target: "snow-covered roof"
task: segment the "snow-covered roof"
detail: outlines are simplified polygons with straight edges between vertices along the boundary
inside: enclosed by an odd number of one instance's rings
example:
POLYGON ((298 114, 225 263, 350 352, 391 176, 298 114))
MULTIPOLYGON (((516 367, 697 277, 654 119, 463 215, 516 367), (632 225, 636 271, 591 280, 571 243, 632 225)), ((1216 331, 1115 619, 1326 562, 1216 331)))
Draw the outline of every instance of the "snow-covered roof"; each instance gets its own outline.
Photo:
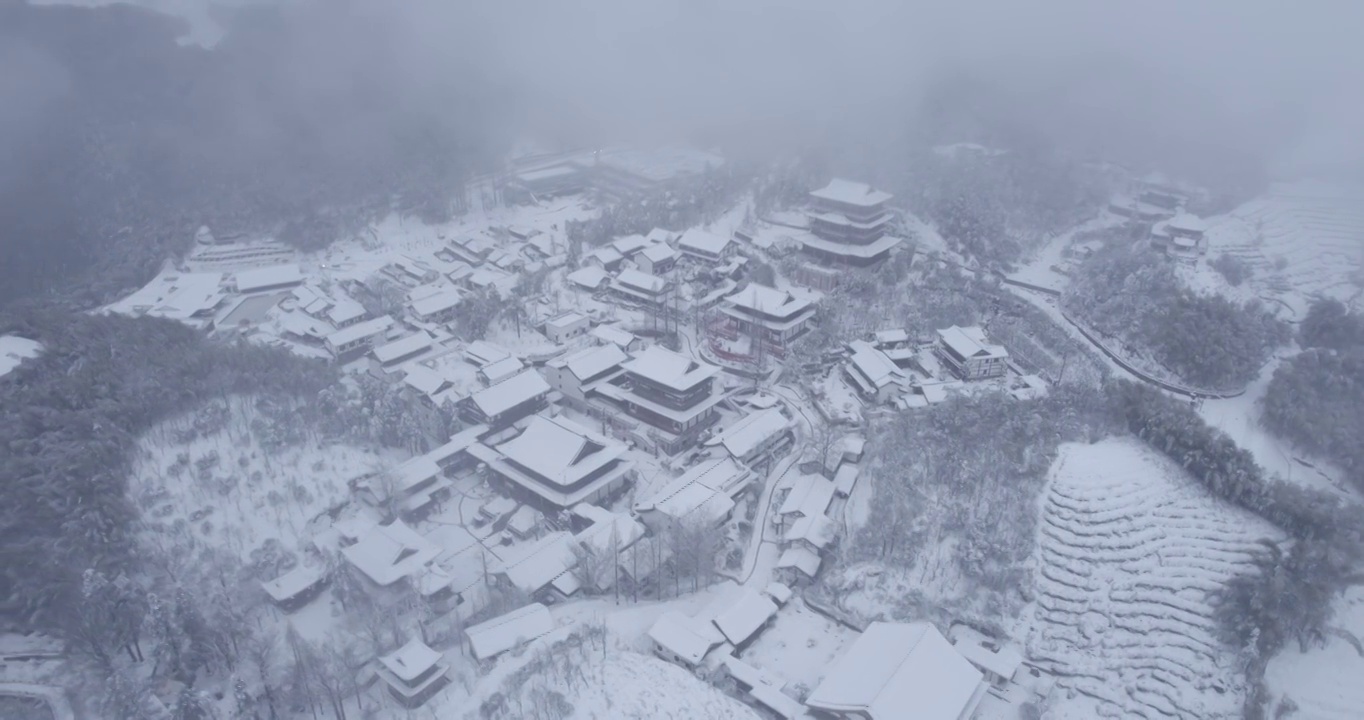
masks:
POLYGON ((1177 229, 1193 233, 1201 233, 1206 231, 1208 226, 1207 221, 1189 213, 1181 212, 1164 223, 1166 227, 1177 229))
POLYGON ((970 715, 984 690, 981 673, 962 657, 932 625, 925 623, 895 623, 873 622, 853 643, 846 653, 837 661, 806 700, 809 707, 840 714, 862 713, 874 720, 912 718, 916 720, 957 720, 970 715))
POLYGON ((490 363, 482 367, 480 372, 488 383, 495 385, 513 376, 523 370, 525 366, 517 357, 511 355, 490 363))
POLYGON ((625 369, 631 374, 678 391, 685 391, 714 376, 720 371, 718 367, 697 361, 657 345, 653 345, 635 355, 631 360, 624 364, 625 369))
POLYGON ((637 340, 635 335, 613 324, 603 324, 594 328, 590 333, 594 338, 601 342, 614 345, 625 350, 637 340))
POLYGON ((654 263, 658 263, 676 257, 677 253, 672 248, 665 244, 649 244, 637 253, 654 263))
POLYGON ((414 573, 435 558, 440 552, 439 548, 398 519, 389 525, 374 527, 354 544, 341 549, 343 554, 358 569, 378 585, 387 586, 414 573))
POLYGON ((471 395, 469 400, 490 419, 534 398, 550 393, 551 388, 537 370, 529 369, 471 395))
POLYGON ((589 318, 578 311, 569 311, 546 320, 546 327, 563 328, 570 328, 576 325, 588 322, 589 318))
POLYGON ((833 541, 837 530, 835 523, 824 514, 806 514, 792 523, 786 530, 783 539, 787 543, 799 541, 805 541, 815 548, 822 551, 833 541))
POLYGON ((280 577, 262 583, 262 587, 275 602, 285 602, 314 586, 323 579, 323 574, 317 569, 302 565, 298 565, 280 577))
POLYGON ((818 199, 859 207, 871 207, 889 201, 893 196, 883 191, 876 190, 867 184, 835 178, 824 187, 811 192, 810 195, 818 199))
POLYGON ((756 449, 787 430, 791 421, 777 408, 769 409, 747 415, 723 431, 720 442, 734 458, 745 458, 756 449))
POLYGON ((420 331, 413 334, 374 348, 373 353, 380 363, 387 364, 426 350, 432 346, 432 337, 424 331, 420 331))
POLYGON ((443 654, 425 645, 420 639, 414 638, 398 650, 379 659, 381 664, 396 677, 406 683, 410 683, 435 666, 443 659, 443 654))
POLYGON ((524 183, 531 183, 539 181, 578 175, 581 170, 571 165, 558 165, 542 169, 526 171, 516 175, 517 180, 524 183))
POLYGON ((705 461, 689 468, 684 474, 669 482, 649 499, 636 503, 635 510, 642 511, 654 509, 676 518, 683 517, 710 502, 713 497, 718 496, 728 499, 752 479, 752 471, 728 456, 705 461))
POLYGON ((602 268, 595 265, 588 265, 578 269, 567 275, 567 279, 571 282, 586 288, 595 290, 601 287, 609 278, 609 274, 602 268))
POLYGON ((684 251, 688 250, 708 255, 721 255, 732 240, 728 237, 710 232, 700 228, 691 228, 682 234, 678 241, 678 247, 684 251))
POLYGON ((302 283, 304 278, 297 264, 288 264, 238 271, 235 275, 235 282, 238 292, 247 293, 255 290, 302 283))
POLYGON ((648 632, 650 638, 667 652, 677 656, 693 666, 699 663, 711 649, 723 642, 724 638, 712 624, 683 614, 675 610, 670 610, 661 615, 648 632))
POLYGON ((674 238, 676 234, 667 230, 660 228, 654 228, 644 237, 652 243, 668 243, 674 238))
POLYGON ((481 367, 503 359, 510 356, 510 352, 498 346, 483 340, 477 340, 467 345, 463 352, 464 358, 470 362, 481 367))
POLYGON ((0 376, 4 376, 19 366, 24 360, 37 357, 42 352, 42 345, 36 341, 16 335, 2 335, 0 339, 0 376))
POLYGON ((780 606, 785 605, 793 597, 793 590, 786 584, 780 582, 772 581, 764 588, 763 592, 780 606))
POLYGON ((906 379, 904 372, 882 352, 864 341, 854 341, 848 345, 853 350, 850 361, 862 376, 873 385, 875 389, 879 389, 890 383, 901 382, 906 379))
POLYGON ((937 331, 940 340, 955 353, 964 358, 994 358, 1007 357, 1007 353, 1002 346, 988 344, 983 330, 977 326, 965 327, 952 326, 937 331))
POLYGON ((326 342, 333 347, 339 347, 386 331, 393 326, 394 322, 391 317, 384 315, 343 328, 327 336, 326 342))
POLYGON ((807 515, 824 513, 832 499, 835 491, 835 486, 833 482, 821 476, 815 475, 799 475, 795 480, 789 493, 779 509, 780 516, 798 512, 807 515))
POLYGON ((851 492, 855 485, 860 473, 858 465, 851 463, 843 463, 839 467, 835 474, 834 481, 836 493, 846 496, 851 492))
POLYGON ((776 567, 780 569, 796 569, 810 579, 816 576, 821 563, 821 556, 816 552, 805 545, 790 545, 782 552, 776 567))
POLYGON ((547 607, 536 602, 464 630, 476 659, 485 660, 529 642, 550 632, 555 628, 555 623, 547 607))
POLYGON ((629 256, 641 250, 650 244, 648 240, 642 235, 635 234, 622 237, 615 240, 611 243, 611 247, 623 256, 629 256))
POLYGON ((521 505, 508 519, 507 524, 507 528, 513 532, 523 536, 528 534, 533 531, 539 519, 540 515, 535 509, 528 505, 521 505))
POLYGON ((783 291, 755 283, 750 283, 747 287, 726 298, 733 306, 756 313, 777 318, 788 318, 810 308, 812 304, 810 300, 796 296, 788 291, 783 291))
POLYGON ((412 311, 419 317, 425 318, 448 310, 455 307, 462 301, 463 295, 458 289, 451 287, 436 292, 411 302, 412 311))
POLYGON ((565 357, 549 362, 550 367, 565 367, 580 381, 585 381, 596 377, 620 365, 627 360, 627 356, 619 345, 609 344, 584 348, 565 357))
POLYGON ((882 330, 875 333, 875 341, 881 345, 888 345, 904 343, 909 341, 909 336, 907 331, 901 328, 894 329, 882 330))
POLYGON ((334 324, 345 324, 363 317, 366 313, 364 306, 349 297, 339 297, 327 311, 327 319, 334 324))
POLYGON ((564 530, 548 534, 534 542, 514 548, 510 556, 504 559, 500 571, 517 588, 529 594, 535 593, 549 585, 556 578, 568 572, 577 564, 577 558, 573 551, 574 541, 571 535, 564 530))
POLYGON ((618 262, 624 259, 624 256, 614 247, 610 245, 606 245, 598 248, 589 253, 587 257, 596 259, 605 265, 610 265, 618 262))
POLYGON ((634 269, 625 269, 617 274, 616 281, 624 286, 642 291, 648 294, 657 294, 663 292, 668 287, 668 281, 657 276, 634 269))
POLYGON ((421 393, 429 396, 437 393, 453 382, 445 374, 418 364, 411 364, 406 367, 404 383, 421 393))
POLYGON ((497 450, 509 460, 535 473, 545 482, 567 489, 608 463, 621 457, 626 451, 625 446, 596 435, 565 418, 550 418, 534 416, 521 434, 497 446, 497 450))
POLYGON ((729 642, 739 645, 750 639, 776 614, 778 609, 773 600, 748 587, 743 587, 728 608, 715 615, 714 622, 729 642))

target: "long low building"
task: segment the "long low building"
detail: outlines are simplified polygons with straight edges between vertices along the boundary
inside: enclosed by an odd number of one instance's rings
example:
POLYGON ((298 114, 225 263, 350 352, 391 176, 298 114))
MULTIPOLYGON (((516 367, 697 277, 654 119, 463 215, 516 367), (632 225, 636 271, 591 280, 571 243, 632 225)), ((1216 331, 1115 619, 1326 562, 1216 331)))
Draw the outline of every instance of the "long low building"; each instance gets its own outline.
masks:
POLYGON ((744 491, 756 477, 748 468, 728 456, 703 462, 690 468, 682 475, 668 483, 650 498, 636 503, 633 509, 644 521, 656 530, 662 530, 672 523, 690 521, 694 518, 709 525, 717 525, 727 520, 735 507, 734 498, 744 491))

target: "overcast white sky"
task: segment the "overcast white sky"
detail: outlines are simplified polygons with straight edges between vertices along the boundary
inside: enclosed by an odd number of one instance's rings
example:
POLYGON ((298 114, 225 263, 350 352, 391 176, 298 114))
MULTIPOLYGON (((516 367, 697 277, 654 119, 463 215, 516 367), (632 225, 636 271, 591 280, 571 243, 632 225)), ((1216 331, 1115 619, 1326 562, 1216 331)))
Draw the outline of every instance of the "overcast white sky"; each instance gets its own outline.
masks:
MULTIPOLYGON (((529 92, 528 120, 600 129, 605 136, 647 131, 662 135, 702 128, 762 129, 763 135, 805 140, 851 116, 879 116, 892 126, 905 121, 927 80, 946 67, 968 67, 1053 110, 1044 120, 1061 132, 1092 132, 1123 124, 1177 144, 1204 141, 1255 153, 1285 172, 1312 161, 1364 163, 1364 91, 1363 0, 1152 0, 1107 2, 1096 0, 923 2, 916 0, 411 0, 330 0, 329 5, 373 16, 376 42, 390 43, 395 66, 410 80, 431 73, 495 73, 507 87, 529 92), (1138 68, 1152 72, 1140 83, 1133 79, 1138 68)), ((203 24, 208 0, 140 0, 141 4, 178 12, 203 24)), ((228 5, 272 0, 226 0, 228 5)))

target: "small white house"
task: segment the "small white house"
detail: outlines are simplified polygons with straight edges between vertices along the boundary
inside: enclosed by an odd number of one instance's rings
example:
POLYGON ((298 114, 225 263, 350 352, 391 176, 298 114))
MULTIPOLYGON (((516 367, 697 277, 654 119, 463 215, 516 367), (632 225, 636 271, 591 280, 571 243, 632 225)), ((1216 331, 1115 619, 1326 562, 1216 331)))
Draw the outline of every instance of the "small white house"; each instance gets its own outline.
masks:
POLYGON ((585 315, 576 311, 570 311, 551 318, 545 322, 544 333, 549 340, 556 343, 562 343, 572 338, 586 334, 591 329, 590 319, 585 315))

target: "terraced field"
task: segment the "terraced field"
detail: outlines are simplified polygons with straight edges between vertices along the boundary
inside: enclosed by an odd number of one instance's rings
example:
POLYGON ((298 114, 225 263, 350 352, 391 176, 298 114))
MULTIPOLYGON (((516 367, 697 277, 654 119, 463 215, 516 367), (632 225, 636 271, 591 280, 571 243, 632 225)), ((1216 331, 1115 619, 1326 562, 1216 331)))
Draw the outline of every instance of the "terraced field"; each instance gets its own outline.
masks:
POLYGON ((1364 302, 1364 189, 1301 182, 1277 185, 1266 194, 1239 207, 1226 216, 1211 219, 1208 234, 1210 258, 1224 253, 1240 257, 1256 270, 1251 283, 1263 298, 1278 298, 1295 305, 1295 297, 1330 296, 1350 304, 1364 302))
POLYGON ((1218 641, 1210 598, 1229 578, 1248 570, 1255 556, 1265 551, 1261 540, 1280 540, 1277 531, 1264 521, 1215 501, 1172 463, 1134 440, 1109 439, 1092 445, 1064 444, 1053 467, 1042 511, 1036 574, 1036 598, 1031 614, 1026 614, 1028 655, 1059 677, 1052 718, 1197 718, 1239 717, 1245 682, 1236 669, 1235 650, 1218 641))

